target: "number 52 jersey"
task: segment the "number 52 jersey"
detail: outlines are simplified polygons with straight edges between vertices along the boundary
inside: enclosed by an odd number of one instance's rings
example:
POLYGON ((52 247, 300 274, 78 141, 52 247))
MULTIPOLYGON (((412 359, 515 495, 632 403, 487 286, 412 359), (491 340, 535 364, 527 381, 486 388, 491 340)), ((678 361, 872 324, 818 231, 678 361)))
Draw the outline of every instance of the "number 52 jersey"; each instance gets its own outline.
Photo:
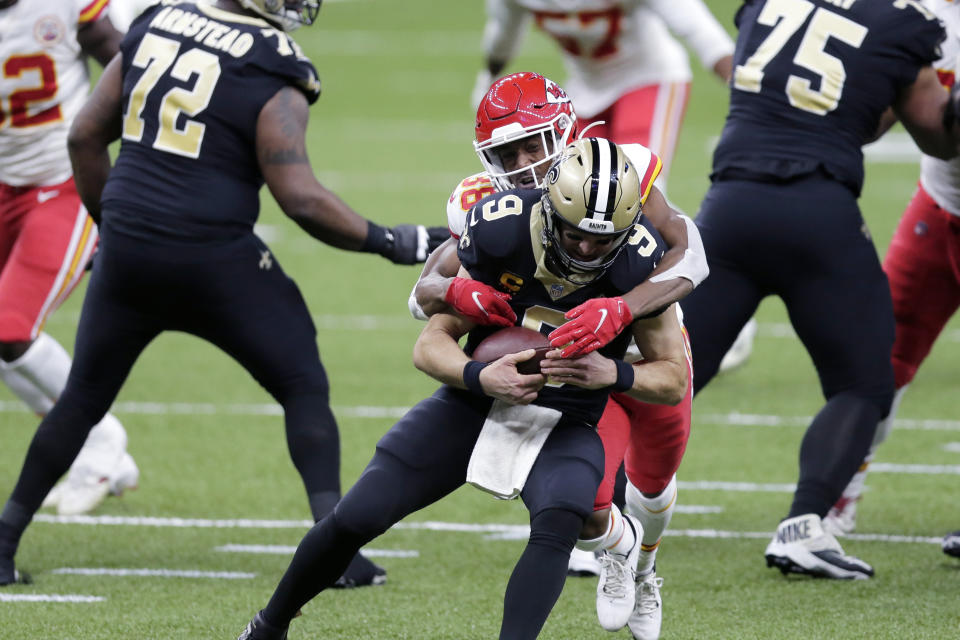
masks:
POLYGON ((263 105, 287 84, 301 90, 312 104, 321 93, 315 68, 290 36, 260 18, 221 10, 209 4, 165 0, 136 18, 121 45, 123 60, 123 105, 121 149, 102 196, 105 222, 127 233, 196 241, 238 236, 251 230, 259 212, 258 192, 263 183, 256 156, 256 123, 263 105))

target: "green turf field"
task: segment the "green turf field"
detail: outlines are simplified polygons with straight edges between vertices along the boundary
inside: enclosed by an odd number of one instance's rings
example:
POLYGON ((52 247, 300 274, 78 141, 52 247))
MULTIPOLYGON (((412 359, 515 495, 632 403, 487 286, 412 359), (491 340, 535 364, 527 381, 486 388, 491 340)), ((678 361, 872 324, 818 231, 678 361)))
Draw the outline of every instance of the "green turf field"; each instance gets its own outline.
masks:
MULTIPOLYGON (((960 527, 956 487, 960 464, 960 422, 955 411, 960 353, 960 322, 953 320, 921 370, 900 409, 898 427, 877 458, 855 537, 844 548, 874 564, 878 575, 871 581, 844 583, 784 577, 764 567, 763 549, 789 505, 805 418, 818 410, 822 397, 809 359, 789 328, 782 304, 770 300, 761 307, 755 352, 747 366, 716 379, 696 401, 693 432, 680 474, 680 504, 657 562, 665 582, 663 639, 873 638, 960 638, 957 599, 960 563, 941 554, 938 543, 943 533, 960 527)), ((286 451, 281 417, 268 395, 226 356, 191 336, 168 334, 155 341, 136 366, 115 407, 142 473, 140 490, 106 502, 87 522, 62 522, 45 512, 24 537, 18 565, 34 574, 36 584, 0 589, 0 639, 234 639, 252 614, 265 604, 310 518, 304 492, 286 451), (76 602, 29 602, 21 595, 83 596, 76 602)), ((471 146, 473 121, 468 99, 480 58, 483 4, 480 0, 327 0, 317 25, 296 37, 318 67, 325 92, 313 109, 309 143, 318 177, 364 215, 385 223, 445 224, 444 201, 460 178, 481 169, 471 146)), ((366 550, 390 571, 386 587, 322 594, 294 624, 291 639, 476 639, 497 637, 505 581, 523 546, 526 513, 520 502, 503 503, 466 487, 387 533, 366 550)), ((269 195, 263 194, 264 234, 286 271, 297 280, 316 319, 321 354, 332 381, 332 401, 341 426, 344 489, 351 485, 394 420, 436 385, 411 365, 411 350, 420 326, 407 314, 406 299, 419 269, 393 266, 376 256, 343 253, 314 242, 280 214, 269 195)), ((726 89, 698 69, 685 126, 671 176, 670 197, 692 215, 708 186, 709 150, 726 114, 726 89)), ((882 255, 916 182, 918 164, 882 153, 869 163, 862 206, 882 255)), ((570 579, 541 637, 561 639, 608 638, 594 616, 594 579, 570 579)), ((10 492, 38 419, 20 409, 6 388, 0 388, 0 501, 10 492)), ((510 70, 533 69, 564 81, 554 47, 535 32, 510 70)), ((48 324, 47 330, 71 350, 83 292, 82 286, 48 324)), ((707 0, 731 31, 735 0, 707 0)))

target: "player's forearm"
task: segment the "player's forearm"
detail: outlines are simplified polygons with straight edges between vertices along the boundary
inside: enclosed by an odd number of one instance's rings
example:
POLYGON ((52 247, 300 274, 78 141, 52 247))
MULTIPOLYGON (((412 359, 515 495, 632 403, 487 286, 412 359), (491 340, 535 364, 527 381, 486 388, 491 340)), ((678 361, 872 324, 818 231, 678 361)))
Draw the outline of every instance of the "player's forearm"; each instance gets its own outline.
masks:
POLYGON ((648 279, 629 292, 622 296, 634 318, 640 318, 660 310, 680 300, 691 292, 694 287, 691 281, 683 277, 676 277, 659 282, 653 282, 648 279))
POLYGON ((438 313, 450 310, 450 306, 445 300, 446 293, 452 278, 446 277, 438 273, 424 275, 417 283, 413 292, 419 307, 426 316, 432 316, 438 313))
POLYGON ((368 238, 368 221, 356 212, 332 192, 317 184, 313 189, 300 191, 299 197, 288 198, 282 204, 284 211, 306 232, 313 237, 336 248, 353 251, 361 250, 368 238))
POLYGON ((430 319, 418 338, 414 347, 413 360, 415 367, 442 383, 464 389, 467 388, 463 381, 463 369, 469 359, 457 343, 457 334, 465 321, 449 314, 436 314, 430 319))
POLYGON ((91 217, 99 224, 101 211, 100 199, 110 171, 111 165, 110 157, 106 146, 98 147, 73 140, 68 146, 77 192, 91 217))
POLYGON ((671 359, 650 362, 642 361, 633 364, 634 372, 634 384, 626 393, 630 396, 645 403, 675 405, 681 402, 686 394, 688 382, 688 370, 684 361, 671 359))

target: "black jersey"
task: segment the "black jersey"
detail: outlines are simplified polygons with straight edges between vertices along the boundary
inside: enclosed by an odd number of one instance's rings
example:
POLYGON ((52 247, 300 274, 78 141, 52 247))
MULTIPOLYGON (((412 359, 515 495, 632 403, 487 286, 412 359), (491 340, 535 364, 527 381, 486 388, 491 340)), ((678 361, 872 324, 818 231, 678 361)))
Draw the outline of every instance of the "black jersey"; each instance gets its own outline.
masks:
MULTIPOLYGON (((576 285, 548 271, 541 241, 543 226, 540 201, 541 190, 516 189, 492 195, 477 203, 470 212, 458 248, 460 261, 474 279, 511 294, 510 304, 517 316, 518 324, 547 334, 565 322, 564 313, 591 298, 623 295, 648 278, 666 251, 666 245, 654 227, 643 217, 635 227, 626 245, 613 263, 601 277, 587 285, 576 285)), ((608 392, 548 382, 534 403, 554 408, 583 421, 596 424, 602 412, 608 392)), ((602 355, 621 359, 632 336, 628 329, 599 351, 602 355)), ((481 340, 498 328, 478 325, 469 335, 465 350, 469 355, 481 340)))
POLYGON ((256 122, 263 105, 287 84, 301 89, 311 103, 319 97, 319 83, 314 67, 290 37, 260 18, 225 11, 206 4, 165 0, 138 17, 120 46, 123 58, 123 111, 121 148, 101 198, 105 222, 129 234, 197 242, 249 233, 259 213, 259 190, 263 183, 255 152, 256 122))
POLYGON ((850 187, 858 196, 863 184, 862 145, 876 134, 881 114, 893 103, 900 89, 913 83, 920 69, 939 58, 939 45, 946 35, 940 22, 916 0, 747 0, 735 16, 739 34, 736 45, 729 115, 714 156, 713 179, 743 171, 785 179, 821 170, 850 187))

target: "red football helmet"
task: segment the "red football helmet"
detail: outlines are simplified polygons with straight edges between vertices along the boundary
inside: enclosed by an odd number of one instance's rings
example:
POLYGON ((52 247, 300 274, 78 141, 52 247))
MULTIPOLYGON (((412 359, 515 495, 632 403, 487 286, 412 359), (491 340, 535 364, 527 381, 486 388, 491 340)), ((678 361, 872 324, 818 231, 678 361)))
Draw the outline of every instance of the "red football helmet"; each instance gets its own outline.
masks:
POLYGON ((477 111, 474 148, 498 191, 516 187, 513 177, 523 172, 531 172, 538 186, 542 183, 537 177, 535 169, 541 165, 549 165, 568 143, 577 136, 577 119, 570 100, 565 91, 552 81, 535 72, 519 72, 504 77, 494 82, 480 103, 477 111), (539 134, 546 156, 532 165, 511 171, 505 171, 498 149, 501 145, 539 134))

